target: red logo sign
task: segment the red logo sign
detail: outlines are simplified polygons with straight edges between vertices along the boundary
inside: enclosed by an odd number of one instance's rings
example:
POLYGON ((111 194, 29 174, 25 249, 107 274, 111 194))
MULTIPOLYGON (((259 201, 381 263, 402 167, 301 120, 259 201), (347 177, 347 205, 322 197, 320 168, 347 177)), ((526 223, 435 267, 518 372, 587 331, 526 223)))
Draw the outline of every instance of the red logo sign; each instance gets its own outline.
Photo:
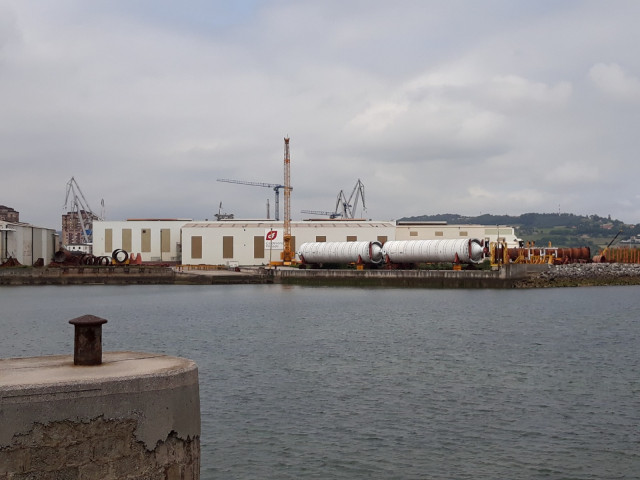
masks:
POLYGON ((266 240, 272 241, 276 239, 277 235, 277 231, 269 231, 266 235, 266 240))

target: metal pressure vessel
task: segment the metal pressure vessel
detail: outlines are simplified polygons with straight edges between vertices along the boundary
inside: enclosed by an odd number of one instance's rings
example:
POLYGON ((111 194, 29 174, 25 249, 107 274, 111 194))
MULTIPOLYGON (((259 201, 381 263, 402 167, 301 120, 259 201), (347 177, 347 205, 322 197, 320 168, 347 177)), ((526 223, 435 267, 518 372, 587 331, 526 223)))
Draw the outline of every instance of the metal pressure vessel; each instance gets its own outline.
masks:
POLYGON ((477 239, 452 239, 448 240, 424 240, 402 241, 389 241, 384 244, 383 249, 383 257, 387 263, 425 263, 456 262, 456 257, 462 263, 478 263, 482 261, 484 256, 484 249, 481 241, 477 239))
POLYGON ((382 251, 382 244, 376 240, 372 242, 313 242, 303 243, 299 248, 297 253, 301 261, 308 264, 333 263, 379 263, 383 260, 382 251))

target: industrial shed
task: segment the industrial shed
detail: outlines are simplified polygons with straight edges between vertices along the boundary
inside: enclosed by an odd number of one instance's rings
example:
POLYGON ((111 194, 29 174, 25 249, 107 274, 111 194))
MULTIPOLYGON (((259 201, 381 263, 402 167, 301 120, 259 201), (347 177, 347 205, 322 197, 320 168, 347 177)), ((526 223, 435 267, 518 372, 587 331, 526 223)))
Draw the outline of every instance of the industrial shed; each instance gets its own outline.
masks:
POLYGON ((454 224, 449 224, 442 222, 396 221, 395 240, 419 240, 458 239, 465 238, 476 239, 487 242, 497 242, 495 241, 507 242, 508 248, 515 248, 520 247, 521 240, 516 236, 514 227, 502 225, 454 224))
MULTIPOLYGON (((186 265, 266 265, 273 261, 279 260, 282 251, 283 223, 269 220, 228 220, 212 222, 187 222, 182 229, 182 263, 186 265)), ((291 221, 292 247, 296 251, 296 246, 306 242, 322 242, 379 241, 383 243, 395 237, 395 222, 352 220, 291 221)))
POLYGON ((126 221, 93 221, 93 256, 110 256, 115 249, 122 249, 129 253, 140 254, 143 262, 180 262, 181 256, 181 229, 191 219, 130 219, 126 221))
POLYGON ((31 266, 35 264, 39 259, 43 260, 44 265, 48 265, 52 261, 54 253, 58 249, 59 239, 58 235, 54 229, 34 226, 27 223, 0 221, 0 265, 11 258, 23 265, 31 266))

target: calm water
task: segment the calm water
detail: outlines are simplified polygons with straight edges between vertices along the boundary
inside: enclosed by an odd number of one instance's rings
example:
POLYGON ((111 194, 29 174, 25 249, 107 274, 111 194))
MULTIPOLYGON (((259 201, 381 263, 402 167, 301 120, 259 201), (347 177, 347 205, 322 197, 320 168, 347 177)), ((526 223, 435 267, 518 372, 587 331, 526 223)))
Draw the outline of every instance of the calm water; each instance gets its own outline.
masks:
POLYGON ((191 358, 199 364, 202 418, 202 479, 420 479, 427 478, 466 479, 595 479, 640 478, 640 287, 521 290, 451 290, 316 288, 277 286, 84 286, 76 287, 0 287, 0 353, 1 357, 73 353, 73 328, 67 320, 88 313, 109 319, 103 330, 104 349, 152 351, 191 358))

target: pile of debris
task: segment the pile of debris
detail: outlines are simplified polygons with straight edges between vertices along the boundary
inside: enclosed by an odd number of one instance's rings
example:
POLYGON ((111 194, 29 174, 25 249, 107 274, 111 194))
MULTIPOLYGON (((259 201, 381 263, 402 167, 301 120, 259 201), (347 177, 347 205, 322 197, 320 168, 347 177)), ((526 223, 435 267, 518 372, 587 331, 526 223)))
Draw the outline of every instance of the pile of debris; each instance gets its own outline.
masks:
POLYGON ((640 264, 610 263, 589 263, 582 264, 552 265, 546 270, 517 283, 516 288, 554 287, 575 286, 636 285, 640 284, 640 264))
POLYGON ((0 269, 2 267, 15 267, 22 266, 20 262, 16 259, 12 257, 8 257, 8 259, 0 265, 0 269))

